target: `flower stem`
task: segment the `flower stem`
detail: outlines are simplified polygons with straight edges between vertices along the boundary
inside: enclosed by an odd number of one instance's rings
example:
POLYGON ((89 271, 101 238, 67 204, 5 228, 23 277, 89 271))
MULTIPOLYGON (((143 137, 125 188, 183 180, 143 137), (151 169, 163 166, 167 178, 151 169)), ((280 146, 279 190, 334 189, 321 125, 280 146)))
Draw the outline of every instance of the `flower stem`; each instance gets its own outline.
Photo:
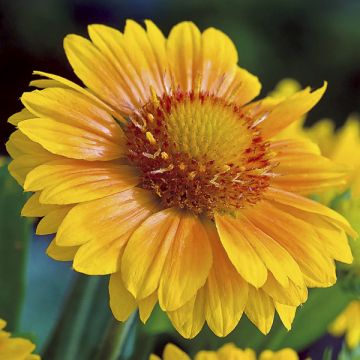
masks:
POLYGON ((57 360, 64 359, 76 359, 81 351, 81 344, 83 335, 86 331, 88 319, 92 309, 92 302, 100 284, 100 278, 95 276, 91 277, 88 277, 77 274, 72 290, 65 306, 61 317, 44 354, 44 358, 57 360))
POLYGON ((99 360, 119 360, 128 359, 129 348, 131 353, 132 352, 131 348, 133 344, 135 327, 136 322, 137 318, 137 314, 135 311, 130 317, 126 323, 121 323, 114 319, 112 319, 110 323, 102 345, 97 358, 99 360))

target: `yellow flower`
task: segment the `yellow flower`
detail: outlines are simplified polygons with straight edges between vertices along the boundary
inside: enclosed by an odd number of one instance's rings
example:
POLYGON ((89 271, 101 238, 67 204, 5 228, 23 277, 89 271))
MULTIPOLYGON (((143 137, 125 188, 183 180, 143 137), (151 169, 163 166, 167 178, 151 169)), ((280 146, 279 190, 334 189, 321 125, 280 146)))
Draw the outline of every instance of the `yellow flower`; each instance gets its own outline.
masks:
POLYGON ((360 158, 356 155, 360 153, 360 119, 354 115, 349 117, 345 124, 337 131, 335 131, 333 122, 326 119, 320 121, 306 131, 310 139, 318 144, 323 154, 337 163, 346 165, 351 169, 347 185, 350 186, 354 197, 360 197, 360 158))
MULTIPOLYGON (((226 344, 217 351, 201 351, 195 355, 194 360, 256 360, 257 358, 255 352, 251 349, 247 349, 243 350, 238 348, 232 344, 226 344)), ((298 360, 299 358, 296 352, 289 348, 285 348, 276 352, 268 350, 263 351, 258 358, 260 360, 298 360)), ((188 355, 173 344, 167 344, 163 353, 163 360, 191 360, 188 355)), ((152 354, 148 360, 162 360, 157 356, 152 354)))
POLYGON ((9 333, 4 331, 6 324, 5 320, 0 319, 0 359, 5 360, 40 360, 40 356, 31 354, 34 349, 35 349, 35 345, 30 341, 26 339, 20 338, 11 338, 9 333))
POLYGON ((38 234, 57 233, 47 252, 57 260, 72 260, 74 269, 89 275, 111 274, 109 289, 111 308, 116 318, 123 321, 138 307, 142 321, 147 321, 156 302, 165 311, 178 331, 185 337, 194 337, 206 322, 216 335, 225 336, 234 329, 244 312, 264 334, 271 330, 275 309, 286 327, 290 328, 297 307, 307 299, 307 287, 329 287, 336 282, 334 259, 350 264, 352 258, 345 232, 356 235, 345 219, 330 209, 298 194, 344 183, 345 170, 322 156, 308 139, 275 141, 274 136, 313 107, 324 93, 327 84, 312 93, 309 88, 282 99, 267 99, 249 103, 261 91, 258 79, 237 65, 238 54, 231 40, 220 31, 210 28, 201 33, 193 23, 183 22, 174 27, 166 39, 152 22, 146 20, 146 30, 133 21, 128 21, 124 33, 102 25, 89 25, 90 41, 74 34, 67 36, 64 43, 66 53, 72 67, 85 86, 81 86, 55 75, 35 72, 49 79, 37 80, 31 84, 45 89, 22 94, 21 100, 25 108, 8 120, 17 126, 7 145, 13 160, 9 168, 14 177, 33 195, 25 205, 22 215, 42 218, 37 228, 38 234))
POLYGON ((335 320, 330 327, 329 331, 332 335, 336 336, 340 336, 345 335, 346 342, 349 348, 354 349, 360 342, 360 300, 353 300, 347 307, 335 320))

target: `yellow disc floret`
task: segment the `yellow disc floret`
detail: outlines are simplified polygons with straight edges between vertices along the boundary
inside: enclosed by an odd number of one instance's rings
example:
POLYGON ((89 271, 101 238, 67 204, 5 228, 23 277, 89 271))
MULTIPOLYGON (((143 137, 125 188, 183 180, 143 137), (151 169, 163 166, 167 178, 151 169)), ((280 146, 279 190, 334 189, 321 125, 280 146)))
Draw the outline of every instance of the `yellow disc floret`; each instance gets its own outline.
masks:
POLYGON ((129 122, 126 130, 129 149, 129 158, 142 172, 142 187, 153 190, 161 199, 164 206, 169 207, 175 206, 188 209, 196 213, 206 213, 211 216, 214 210, 228 212, 241 208, 246 204, 254 204, 259 200, 263 191, 268 185, 273 165, 269 161, 272 154, 267 150, 268 145, 261 137, 260 133, 252 124, 252 120, 235 105, 219 98, 202 93, 176 91, 170 95, 166 95, 161 98, 153 99, 140 110, 129 117, 129 122))

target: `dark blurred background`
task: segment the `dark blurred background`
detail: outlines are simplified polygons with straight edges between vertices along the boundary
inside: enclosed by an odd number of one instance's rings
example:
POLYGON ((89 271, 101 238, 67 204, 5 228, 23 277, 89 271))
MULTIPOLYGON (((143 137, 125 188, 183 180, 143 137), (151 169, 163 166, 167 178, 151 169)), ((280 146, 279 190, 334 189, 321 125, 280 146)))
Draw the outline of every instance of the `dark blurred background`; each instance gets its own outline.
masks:
POLYGON ((10 125, 6 124, 7 117, 21 108, 19 98, 22 92, 26 90, 33 70, 42 70, 75 79, 65 57, 62 46, 63 37, 69 33, 86 34, 86 26, 91 23, 103 23, 123 29, 126 17, 141 21, 147 18, 154 20, 166 35, 172 26, 182 20, 192 20, 202 29, 211 26, 217 27, 227 33, 235 42, 239 52, 241 65, 260 77, 263 84, 263 95, 273 88, 278 81, 286 76, 298 79, 302 85, 320 86, 324 79, 329 81, 329 88, 324 98, 309 117, 309 123, 323 117, 331 117, 340 125, 350 113, 360 109, 360 0, 355 0, 270 0, 272 1, 237 0, 185 0, 179 1, 155 0, 2 0, 0 7, 0 34, 1 114, 0 152, 5 152, 4 143, 12 130, 10 125))

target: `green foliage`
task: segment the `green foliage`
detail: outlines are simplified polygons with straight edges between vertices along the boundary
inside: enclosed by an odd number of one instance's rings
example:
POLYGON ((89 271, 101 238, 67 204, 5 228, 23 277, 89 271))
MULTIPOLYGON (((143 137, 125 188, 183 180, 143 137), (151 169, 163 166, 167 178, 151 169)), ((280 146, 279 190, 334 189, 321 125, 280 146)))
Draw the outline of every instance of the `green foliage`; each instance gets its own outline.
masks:
POLYGON ((20 187, 16 182, 9 174, 7 168, 7 162, 0 167, 0 290, 0 317, 4 318, 8 323, 7 329, 11 331, 17 330, 21 306, 24 298, 26 258, 27 256, 28 242, 31 232, 31 222, 20 216, 21 208, 25 201, 26 197, 20 187))

